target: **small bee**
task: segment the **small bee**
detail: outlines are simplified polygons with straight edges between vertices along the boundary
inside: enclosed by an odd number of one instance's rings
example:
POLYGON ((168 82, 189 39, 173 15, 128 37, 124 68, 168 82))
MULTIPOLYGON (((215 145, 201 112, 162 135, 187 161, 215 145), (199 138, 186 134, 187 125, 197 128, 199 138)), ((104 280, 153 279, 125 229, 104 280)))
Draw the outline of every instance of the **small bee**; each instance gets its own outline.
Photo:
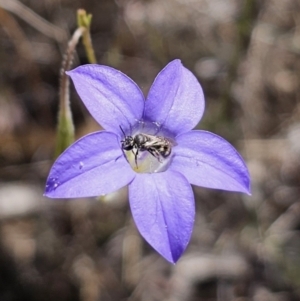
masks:
POLYGON ((121 140, 122 145, 122 149, 128 151, 132 150, 135 157, 135 162, 137 167, 137 158, 139 152, 147 151, 153 156, 162 164, 162 158, 166 158, 170 155, 172 150, 172 146, 176 146, 176 143, 169 139, 164 137, 146 134, 141 133, 134 136, 127 136, 123 130, 120 125, 121 130, 124 135, 124 140, 121 140))

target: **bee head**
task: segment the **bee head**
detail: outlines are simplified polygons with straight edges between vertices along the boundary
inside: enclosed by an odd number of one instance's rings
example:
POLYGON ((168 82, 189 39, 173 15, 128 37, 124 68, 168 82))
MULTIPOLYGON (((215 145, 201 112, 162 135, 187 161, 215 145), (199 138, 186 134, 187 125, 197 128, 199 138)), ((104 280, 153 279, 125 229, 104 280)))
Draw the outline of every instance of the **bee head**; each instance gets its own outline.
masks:
POLYGON ((126 150, 127 151, 132 150, 134 146, 134 140, 132 136, 127 136, 123 139, 125 140, 121 140, 122 145, 122 149, 126 150))
POLYGON ((121 140, 122 145, 122 149, 126 150, 127 151, 132 150, 134 146, 134 140, 132 136, 126 136, 125 132, 124 131, 120 125, 120 128, 124 136, 124 138, 125 139, 121 140))

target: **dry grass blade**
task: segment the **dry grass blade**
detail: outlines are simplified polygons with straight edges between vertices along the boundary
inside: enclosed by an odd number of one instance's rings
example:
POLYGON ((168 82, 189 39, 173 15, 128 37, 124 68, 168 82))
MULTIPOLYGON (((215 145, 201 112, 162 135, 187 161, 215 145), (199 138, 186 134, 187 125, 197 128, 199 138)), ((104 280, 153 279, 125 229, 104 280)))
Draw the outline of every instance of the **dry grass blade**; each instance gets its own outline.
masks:
POLYGON ((41 17, 23 4, 16 0, 0 0, 0 7, 13 13, 26 22, 31 25, 31 26, 45 35, 56 40, 57 42, 61 43, 67 40, 68 36, 65 31, 57 27, 41 17))

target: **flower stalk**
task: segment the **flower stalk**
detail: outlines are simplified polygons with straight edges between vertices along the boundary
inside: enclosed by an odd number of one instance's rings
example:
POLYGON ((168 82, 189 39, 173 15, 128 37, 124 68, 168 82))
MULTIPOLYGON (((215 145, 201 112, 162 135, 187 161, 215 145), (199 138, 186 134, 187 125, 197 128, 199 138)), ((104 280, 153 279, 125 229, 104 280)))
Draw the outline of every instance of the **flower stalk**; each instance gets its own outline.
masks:
POLYGON ((86 29, 83 33, 82 37, 82 41, 85 48, 86 53, 89 63, 93 64, 98 62, 97 61, 95 55, 94 49, 93 48, 92 41, 90 33, 90 27, 92 19, 92 15, 91 14, 87 14, 85 10, 83 9, 78 9, 77 14, 77 22, 78 28, 82 27, 86 29))
POLYGON ((80 38, 82 37, 88 60, 91 63, 96 63, 96 60, 90 34, 90 27, 92 18, 92 14, 87 14, 85 10, 79 9, 77 12, 77 21, 78 27, 69 42, 63 62, 60 74, 60 87, 59 96, 60 94, 59 107, 58 121, 57 132, 57 137, 55 151, 55 159, 69 146, 74 142, 75 131, 74 126, 70 104, 69 83, 69 78, 64 71, 70 70, 73 61, 75 50, 80 38))
POLYGON ((57 135, 55 151, 55 159, 70 145, 74 142, 75 131, 70 103, 69 83, 70 81, 68 77, 65 72, 70 69, 73 61, 74 55, 75 50, 79 40, 83 33, 83 32, 87 30, 83 27, 79 27, 74 33, 72 37, 68 43, 68 45, 64 59, 62 63, 62 66, 60 74, 59 107, 58 121, 57 130, 57 135))

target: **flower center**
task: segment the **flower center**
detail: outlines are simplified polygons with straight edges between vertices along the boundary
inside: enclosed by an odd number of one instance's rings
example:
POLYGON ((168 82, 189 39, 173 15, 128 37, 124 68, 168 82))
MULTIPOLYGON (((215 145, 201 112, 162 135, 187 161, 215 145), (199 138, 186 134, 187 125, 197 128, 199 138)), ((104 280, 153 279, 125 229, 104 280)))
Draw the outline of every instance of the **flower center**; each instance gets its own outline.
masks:
POLYGON ((132 130, 132 134, 126 134, 121 141, 121 145, 127 159, 133 170, 139 173, 152 173, 165 171, 168 167, 172 158, 172 149, 176 144, 173 139, 168 137, 160 128, 159 125, 154 123, 138 122, 134 129, 132 130))

